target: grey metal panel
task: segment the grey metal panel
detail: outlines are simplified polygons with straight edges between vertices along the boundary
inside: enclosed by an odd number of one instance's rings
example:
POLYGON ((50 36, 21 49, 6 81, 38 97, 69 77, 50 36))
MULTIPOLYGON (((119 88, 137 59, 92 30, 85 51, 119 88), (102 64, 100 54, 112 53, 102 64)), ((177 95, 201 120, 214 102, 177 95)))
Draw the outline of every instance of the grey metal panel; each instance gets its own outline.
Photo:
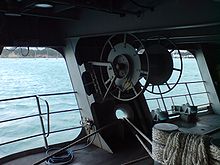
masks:
POLYGON ((128 15, 121 17, 118 15, 103 13, 95 11, 83 11, 80 17, 80 21, 76 21, 72 23, 68 22, 69 28, 69 35, 77 36, 84 35, 95 35, 107 33, 116 33, 124 31, 137 32, 137 31, 142 32, 147 30, 151 31, 155 29, 159 31, 170 28, 189 28, 203 26, 205 26, 201 24, 215 23, 213 22, 220 22, 220 15, 219 13, 220 3, 215 2, 210 0, 199 1, 199 0, 193 1, 167 1, 163 3, 156 7, 154 11, 146 11, 139 17, 132 15, 128 15))
MULTIPOLYGON (((81 112, 82 122, 82 123, 86 123, 88 119, 89 120, 94 121, 94 119, 91 110, 91 105, 94 101, 93 95, 88 96, 85 91, 85 90, 81 76, 82 76, 82 74, 85 70, 84 64, 83 63, 80 67, 77 63, 77 61, 75 55, 75 47, 78 41, 78 38, 75 38, 67 40, 67 45, 65 49, 65 54, 64 54, 66 62, 70 77, 73 87, 76 92, 76 98, 78 105, 81 109, 80 114, 81 112)), ((98 134, 99 135, 95 137, 94 144, 101 148, 110 152, 112 152, 111 150, 100 135, 98 134)), ((93 131, 91 128, 87 128, 86 126, 86 132, 93 131)))
POLYGON ((214 112, 218 114, 220 114, 220 104, 218 96, 216 92, 216 90, 213 83, 214 83, 210 74, 209 71, 204 55, 202 50, 200 49, 198 50, 197 50, 195 54, 196 54, 196 58, 201 75, 202 79, 206 82, 204 83, 210 102, 214 112))

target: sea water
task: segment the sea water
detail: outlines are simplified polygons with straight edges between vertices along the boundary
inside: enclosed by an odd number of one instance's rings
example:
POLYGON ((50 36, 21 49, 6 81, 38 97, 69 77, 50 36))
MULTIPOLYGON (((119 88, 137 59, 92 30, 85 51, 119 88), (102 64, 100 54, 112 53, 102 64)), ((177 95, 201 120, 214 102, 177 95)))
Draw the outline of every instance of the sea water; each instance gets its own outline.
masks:
MULTIPOLYGON (((60 58, 22 58, 24 59, 16 58, 0 58, 0 99, 12 98, 22 96, 36 95, 50 93, 69 92, 73 90, 64 59, 60 58)), ((39 117, 38 116, 20 120, 0 123, 0 143, 3 143, 20 138, 42 133, 39 117)), ((26 99, 0 102, 0 121, 30 115, 38 114, 38 110, 35 97, 26 99)), ((50 131, 54 131, 71 127, 80 126, 80 115, 78 110, 73 112, 67 112, 60 114, 56 114, 50 115, 50 124, 51 126, 50 131)), ((50 112, 55 112, 61 110, 75 109, 78 108, 74 94, 69 94, 67 95, 45 97, 41 97, 46 100, 47 100, 50 106, 50 112)), ((44 146, 44 142, 41 135, 30 140, 26 140, 16 143, 0 146, 0 157, 23 150, 30 149, 35 147, 44 146)), ((79 133, 81 129, 77 129, 75 130, 67 131, 50 135, 48 138, 49 145, 52 144, 74 139, 79 133)), ((41 100, 41 109, 44 114, 46 111, 45 102, 41 100)), ((47 117, 44 115, 43 120, 47 133, 47 117)))
MULTIPOLYGON (((0 100, 8 98, 49 93, 55 93, 73 91, 73 90, 65 63, 64 59, 60 58, 22 58, 24 59, 16 58, 0 58, 0 100)), ((42 133, 39 117, 33 117, 31 118, 1 123, 0 124, 0 143, 2 143, 24 137, 42 133)), ((0 121, 22 116, 37 114, 38 112, 35 98, 29 98, 27 99, 8 101, 4 101, 0 102, 0 121)), ((73 112, 67 112, 62 114, 50 115, 51 131, 78 126, 80 125, 80 114, 77 110, 73 112)), ((44 146, 44 142, 41 135, 30 140, 26 140, 16 143, 0 146, 0 157, 13 153, 32 148, 42 146, 44 146)), ((74 94, 69 94, 69 95, 45 97, 42 98, 49 102, 51 112, 68 109, 78 108, 74 94)), ((179 82, 191 81, 200 81, 201 78, 195 59, 184 59, 184 65, 183 74, 179 82)), ((81 129, 75 129, 77 130, 67 131, 55 134, 51 134, 48 138, 48 145, 74 139, 79 133, 81 129)), ((184 86, 180 86, 165 95, 186 93, 186 90, 184 86)), ((191 87, 191 92, 192 90, 201 92, 205 90, 204 85, 196 85, 191 87)), ((207 97, 204 96, 200 96, 196 104, 207 102, 207 97)), ((149 107, 152 109, 157 108, 158 104, 152 101, 148 101, 149 107)), ((42 112, 46 112, 45 102, 41 101, 42 112)), ((145 95, 146 98, 159 97, 154 95, 153 95, 146 92, 145 95)), ((47 117, 43 117, 45 128, 47 128, 47 117)), ((167 104, 171 105, 170 100, 167 100, 167 104)), ((174 101, 178 104, 178 98, 174 101)), ((183 103, 182 98, 179 104, 183 103)))

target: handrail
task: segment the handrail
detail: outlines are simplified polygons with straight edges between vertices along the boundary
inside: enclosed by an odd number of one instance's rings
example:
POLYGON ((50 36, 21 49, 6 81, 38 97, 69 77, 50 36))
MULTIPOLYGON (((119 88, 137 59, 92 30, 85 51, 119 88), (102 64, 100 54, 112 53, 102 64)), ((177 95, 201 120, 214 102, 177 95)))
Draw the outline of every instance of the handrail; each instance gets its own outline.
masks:
MULTIPOLYGON (((10 98, 4 99, 0 99, 0 102, 7 101, 15 100, 29 98, 33 98, 37 96, 35 95, 29 95, 27 96, 23 96, 10 98)), ((64 92, 58 93, 44 94, 38 94, 38 96, 49 96, 58 95, 71 94, 78 93, 75 91, 71 91, 73 92, 64 92)))
POLYGON ((47 124, 48 128, 46 137, 48 137, 50 133, 50 119, 49 115, 50 117, 49 110, 49 104, 45 99, 45 101, 47 108, 47 119, 48 123, 47 124))
POLYGON ((40 99, 37 95, 35 96, 36 100, 38 109, 40 122, 42 130, 44 142, 45 144, 45 148, 48 149, 48 146, 47 137, 45 136, 46 134, 43 121, 41 109, 39 98, 40 99))
POLYGON ((78 93, 75 91, 71 91, 73 92, 62 92, 56 93, 44 94, 40 94, 37 96, 49 96, 58 95, 71 94, 78 93))
MULTIPOLYGON (((2 143, 0 145, 1 146, 12 143, 24 140, 30 139, 36 137, 44 135, 43 136, 45 135, 42 133, 38 134, 37 134, 21 138, 17 139, 2 143)), ((50 134, 61 132, 72 130, 81 128, 84 126, 78 126, 74 127, 63 129, 58 130, 54 131, 49 132, 52 133, 50 134)))
MULTIPOLYGON (((188 83, 187 84, 199 83, 203 83, 207 82, 203 80, 199 80, 197 81, 193 81, 183 82, 179 82, 178 85, 184 84, 188 83)), ((160 84, 163 85, 167 86, 167 84, 169 85, 173 85, 176 83, 168 83, 166 84, 160 84)), ((149 86, 152 86, 152 84, 149 84, 149 86)))
POLYGON ((44 99, 37 95, 35 96, 37 97, 43 101, 45 102, 47 109, 46 107, 47 111, 47 114, 46 112, 47 116, 47 134, 44 136, 49 137, 50 131, 50 115, 49 108, 50 110, 49 105, 49 104, 47 100, 44 99))
MULTIPOLYGON (((174 97, 172 98, 177 97, 190 96, 188 95, 190 94, 179 94, 179 95, 165 96, 163 96, 164 99, 174 97)), ((206 94, 209 92, 198 92, 196 93, 191 93, 190 95, 196 95, 202 94, 206 94)), ((145 100, 152 100, 161 99, 161 97, 156 97, 147 99, 145 100)))
POLYGON ((16 97, 4 99, 0 99, 0 103, 1 102, 24 99, 29 98, 35 98, 36 100, 38 111, 38 113, 37 114, 29 115, 13 118, 0 121, 0 125, 2 123, 19 120, 28 118, 35 117, 39 116, 40 121, 42 130, 42 133, 37 134, 25 137, 21 137, 21 138, 5 142, 0 144, 0 146, 24 140, 29 139, 40 136, 43 136, 45 144, 45 148, 49 148, 48 147, 47 137, 52 133, 55 133, 69 130, 82 128, 82 126, 77 126, 69 128, 65 128, 58 130, 51 131, 50 128, 50 114, 55 114, 68 112, 77 111, 81 110, 81 108, 74 108, 70 109, 60 110, 54 112, 50 112, 50 106, 48 101, 40 97, 45 96, 53 96, 58 95, 73 94, 78 92, 73 91, 71 92, 65 92, 55 93, 45 94, 33 95, 16 97), (46 112, 44 113, 41 112, 41 109, 40 100, 44 101, 46 105, 46 112), (47 117, 47 134, 45 131, 43 120, 43 118, 42 118, 45 114, 47 117))
MULTIPOLYGON (((193 94, 190 90, 189 86, 190 84, 194 84, 203 83, 204 86, 205 81, 201 80, 203 81, 197 81, 185 82, 181 82, 176 85, 185 85, 186 89, 186 93, 182 94, 178 94, 174 95, 176 94, 165 96, 162 95, 162 94, 158 97, 148 98, 144 99, 147 101, 156 100, 157 102, 158 108, 160 108, 160 104, 158 100, 160 100, 161 98, 164 107, 165 109, 166 110, 167 110, 167 106, 164 101, 164 99, 171 99, 172 105, 174 105, 174 101, 173 98, 181 97, 185 97, 185 98, 188 103, 188 98, 189 98, 191 103, 192 103, 193 106, 194 104, 194 100, 192 96, 197 95, 206 94, 210 93, 206 91, 200 92, 193 92, 193 94)), ((173 83, 169 83, 169 85, 175 84, 173 83)), ((167 84, 163 84, 161 85, 165 85, 167 84)), ((199 106, 198 104, 197 106, 199 106)))
MULTIPOLYGON (((27 118, 36 117, 40 115, 38 114, 32 114, 34 115, 29 115, 20 117, 14 118, 9 119, 0 121, 0 124, 6 122, 7 122, 23 119, 27 118)), ((81 110, 81 108, 78 108, 74 109, 62 110, 54 112, 49 112, 49 114, 63 113, 66 112, 77 111, 81 110)), ((43 113, 41 114, 42 116, 47 114, 48 113, 43 113)))
MULTIPOLYGON (((201 111, 203 111, 205 107, 206 109, 209 105, 210 107, 210 103, 205 103, 207 104, 201 104, 197 105, 198 107, 198 112, 201 111)), ((177 115, 179 113, 174 113, 176 114, 171 114, 173 115, 177 115)), ((171 110, 168 110, 168 112, 171 112, 171 110)), ((153 110, 158 110, 156 109, 150 109, 153 110)), ((171 115, 170 113, 169 115, 171 115)))

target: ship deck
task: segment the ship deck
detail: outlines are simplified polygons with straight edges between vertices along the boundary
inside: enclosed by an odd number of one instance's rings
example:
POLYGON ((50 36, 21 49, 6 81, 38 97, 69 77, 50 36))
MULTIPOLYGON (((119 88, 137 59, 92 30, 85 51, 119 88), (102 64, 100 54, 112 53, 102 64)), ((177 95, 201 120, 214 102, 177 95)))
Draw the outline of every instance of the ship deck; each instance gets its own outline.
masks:
POLYGON ((177 120, 172 123, 176 124, 178 126, 180 131, 182 132, 195 134, 206 135, 210 136, 214 138, 220 138, 220 115, 214 114, 209 114, 207 115, 199 116, 197 121, 195 122, 186 122, 181 120, 177 120))
MULTIPOLYGON (((131 143, 127 142, 123 147, 120 147, 120 150, 112 154, 97 147, 92 145, 82 150, 76 151, 74 154, 75 157, 73 162, 70 164, 75 165, 116 165, 125 164, 136 159, 138 159, 147 156, 146 152, 138 142, 136 143, 131 143)), ((9 161, 3 164, 6 165, 17 165, 19 164, 30 165, 47 156, 45 152, 42 152, 34 154, 34 153, 30 154, 31 152, 27 153, 20 157, 16 159, 9 161)), ((147 158, 134 164, 143 165, 141 164, 145 165, 147 164, 149 165, 153 165, 154 163, 152 159, 148 156, 147 158)), ((79 148, 83 146, 83 144, 82 144, 74 146, 75 147, 71 149, 78 148, 79 148)), ((46 163, 40 163, 43 165, 46 163)))
MULTIPOLYGON (((130 161, 147 156, 146 152, 138 142, 135 142, 129 143, 129 141, 119 148, 121 149, 113 154, 107 152, 97 147, 92 145, 85 149, 75 152, 75 158, 72 164, 75 165, 89 165, 87 164, 94 165, 112 165, 125 164, 130 161)), ((198 117, 198 121, 194 123, 189 123, 179 120, 171 122, 179 126, 179 129, 183 132, 190 133, 205 134, 210 136, 214 138, 220 138, 220 115, 212 114, 208 114, 210 115, 206 115, 198 117)), ((24 154, 17 159, 11 160, 3 164, 6 165, 28 164, 32 164, 43 158, 47 156, 45 152, 36 153, 29 154, 32 152, 24 154)), ((138 165, 146 164, 149 165, 153 165, 154 161, 148 156, 148 157, 136 163, 131 164, 138 165)), ((82 147, 82 144, 74 146, 75 148, 82 147)), ((44 164, 46 163, 41 163, 44 164)))

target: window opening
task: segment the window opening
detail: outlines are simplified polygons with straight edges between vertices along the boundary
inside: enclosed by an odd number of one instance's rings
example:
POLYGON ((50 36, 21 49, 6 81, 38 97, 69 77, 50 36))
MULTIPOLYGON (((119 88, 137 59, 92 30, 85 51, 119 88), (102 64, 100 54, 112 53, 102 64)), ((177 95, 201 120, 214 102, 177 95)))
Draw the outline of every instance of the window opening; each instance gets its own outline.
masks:
POLYGON ((0 119, 0 158, 10 154, 34 148, 44 146, 44 142, 42 136, 42 131, 38 113, 38 108, 36 102, 36 97, 39 96, 41 110, 43 114, 43 121, 46 134, 47 132, 47 109, 44 99, 49 103, 50 115, 50 135, 47 139, 49 145, 72 140, 77 137, 81 130, 80 119, 81 119, 78 106, 76 100, 73 90, 68 73, 65 61, 62 55, 54 49, 43 47, 29 47, 31 48, 23 47, 5 47, 1 53, 0 58, 0 73, 1 77, 0 86, 0 112, 1 110, 0 119), (10 143, 12 141, 26 137, 34 136, 36 135, 40 135, 35 137, 24 140, 20 140, 16 142, 10 143), (32 96, 22 99, 4 100, 11 98, 16 98, 22 96, 32 96), (13 120, 17 118, 22 118, 23 119, 13 120), (43 94, 53 94, 51 95, 41 95, 43 94), (58 132, 63 129, 65 131, 58 132), (30 116, 26 118, 21 117, 30 116), (76 128, 77 129, 71 129, 69 128, 76 128))
MULTIPOLYGON (((163 111, 168 109, 168 113, 171 113, 171 109, 173 105, 176 105, 181 106, 184 104, 194 105, 200 107, 205 106, 209 106, 210 103, 208 97, 207 92, 204 85, 204 81, 202 80, 200 72, 195 57, 189 51, 185 50, 181 50, 181 53, 183 61, 183 71, 182 75, 178 84, 174 89, 169 92, 162 95, 163 99, 161 99, 161 95, 152 94, 152 93, 145 91, 144 95, 147 101, 150 111, 159 109, 163 111)), ((174 58, 173 64, 174 62, 174 67, 180 65, 179 62, 178 57, 175 57, 175 51, 174 50, 172 54, 174 58)), ((168 80, 168 84, 172 84, 175 80, 175 74, 168 80)), ((161 89, 163 88, 163 85, 160 85, 161 89)), ((166 85, 164 85, 164 88, 166 88, 166 85)), ((160 91, 158 89, 154 89, 156 90, 160 91)))

